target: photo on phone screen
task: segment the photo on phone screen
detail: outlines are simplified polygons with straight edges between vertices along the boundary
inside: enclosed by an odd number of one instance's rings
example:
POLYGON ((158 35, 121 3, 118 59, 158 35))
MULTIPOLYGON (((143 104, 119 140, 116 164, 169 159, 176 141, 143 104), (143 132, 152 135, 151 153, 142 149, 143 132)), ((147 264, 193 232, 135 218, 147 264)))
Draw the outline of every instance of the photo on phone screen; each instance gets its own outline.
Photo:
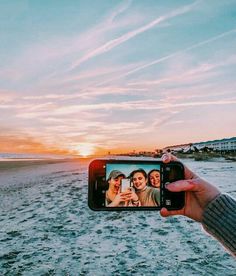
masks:
POLYGON ((130 180, 128 179, 123 178, 121 181, 121 183, 120 192, 124 192, 129 190, 131 186, 130 180))
POLYGON ((108 184, 108 188, 105 193, 106 194, 105 201, 105 207, 123 207, 127 206, 132 207, 142 206, 149 207, 155 207, 160 206, 160 183, 161 179, 160 172, 160 164, 146 164, 142 162, 134 164, 123 164, 115 163, 106 165, 106 177, 108 184))

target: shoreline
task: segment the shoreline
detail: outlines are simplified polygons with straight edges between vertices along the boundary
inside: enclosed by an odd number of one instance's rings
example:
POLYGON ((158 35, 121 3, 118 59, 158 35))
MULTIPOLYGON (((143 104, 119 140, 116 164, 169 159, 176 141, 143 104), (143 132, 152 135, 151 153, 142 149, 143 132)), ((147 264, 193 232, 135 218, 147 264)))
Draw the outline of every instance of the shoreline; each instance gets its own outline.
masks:
POLYGON ((14 169, 18 169, 28 167, 35 166, 48 165, 62 163, 73 162, 77 162, 81 160, 82 159, 76 158, 72 159, 10 159, 0 160, 0 172, 14 169))
MULTIPOLYGON (((84 162, 94 159, 90 157, 86 157, 88 158, 74 158, 54 159, 50 158, 50 159, 25 158, 0 158, 0 172, 7 171, 14 169, 18 169, 28 167, 45 165, 49 165, 61 163, 76 162, 84 162)), ((224 159, 226 161, 236 162, 236 158, 235 154, 233 155, 223 155, 208 153, 190 153, 192 154, 175 153, 176 157, 180 159, 191 159, 195 161, 216 161, 220 159, 224 159)), ((126 157, 128 156, 123 156, 126 157)))

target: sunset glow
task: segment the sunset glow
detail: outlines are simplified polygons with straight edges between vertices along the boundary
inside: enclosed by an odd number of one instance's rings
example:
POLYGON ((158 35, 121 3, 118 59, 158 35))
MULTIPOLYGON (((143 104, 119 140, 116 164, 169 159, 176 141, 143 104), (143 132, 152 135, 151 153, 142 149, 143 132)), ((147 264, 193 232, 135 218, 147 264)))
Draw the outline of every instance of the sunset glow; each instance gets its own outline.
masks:
POLYGON ((70 5, 65 1, 57 3, 49 1, 43 4, 38 1, 25 2, 13 0, 0 2, 0 10, 1 22, 5 22, 0 32, 2 42, 0 49, 0 152, 73 154, 82 156, 138 150, 152 150, 174 144, 204 141, 236 136, 235 130, 236 120, 236 82, 235 78, 236 66, 236 26, 235 17, 230 16, 235 10, 235 1, 217 1, 213 3, 206 1, 164 1, 160 3, 155 1, 72 1, 70 5))
POLYGON ((78 145, 77 148, 78 154, 82 156, 83 157, 85 157, 95 154, 95 150, 93 145, 85 143, 82 143, 78 145))

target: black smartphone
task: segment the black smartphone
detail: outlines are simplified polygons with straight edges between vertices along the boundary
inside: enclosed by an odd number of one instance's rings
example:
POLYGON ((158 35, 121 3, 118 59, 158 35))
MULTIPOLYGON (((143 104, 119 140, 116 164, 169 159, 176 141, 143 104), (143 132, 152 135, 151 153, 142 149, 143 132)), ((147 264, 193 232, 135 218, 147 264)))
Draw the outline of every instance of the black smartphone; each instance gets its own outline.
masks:
POLYGON ((184 179, 184 167, 182 163, 178 162, 171 162, 167 164, 160 161, 150 160, 146 161, 140 160, 116 160, 112 159, 108 160, 102 159, 97 159, 90 162, 89 169, 88 204, 91 209, 96 211, 129 210, 160 210, 163 206, 169 210, 174 210, 183 209, 185 202, 185 192, 171 192, 165 189, 165 184, 179 180, 184 179))

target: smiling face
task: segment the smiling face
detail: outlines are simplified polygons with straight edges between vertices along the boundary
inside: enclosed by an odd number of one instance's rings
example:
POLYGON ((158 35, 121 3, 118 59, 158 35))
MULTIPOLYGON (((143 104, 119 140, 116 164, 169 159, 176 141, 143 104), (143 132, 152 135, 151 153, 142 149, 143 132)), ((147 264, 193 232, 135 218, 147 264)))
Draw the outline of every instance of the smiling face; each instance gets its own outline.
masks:
POLYGON ((153 187, 160 188, 160 172, 155 170, 153 171, 152 171, 149 177, 150 181, 150 183, 153 187))
POLYGON ((122 176, 115 177, 117 178, 112 178, 108 181, 109 185, 109 189, 114 193, 116 194, 120 191, 121 181, 124 177, 125 176, 120 175, 122 176))
POLYGON ((147 180, 143 174, 144 173, 139 172, 135 172, 132 178, 132 179, 134 187, 138 190, 142 190, 146 187, 147 183, 147 180))

